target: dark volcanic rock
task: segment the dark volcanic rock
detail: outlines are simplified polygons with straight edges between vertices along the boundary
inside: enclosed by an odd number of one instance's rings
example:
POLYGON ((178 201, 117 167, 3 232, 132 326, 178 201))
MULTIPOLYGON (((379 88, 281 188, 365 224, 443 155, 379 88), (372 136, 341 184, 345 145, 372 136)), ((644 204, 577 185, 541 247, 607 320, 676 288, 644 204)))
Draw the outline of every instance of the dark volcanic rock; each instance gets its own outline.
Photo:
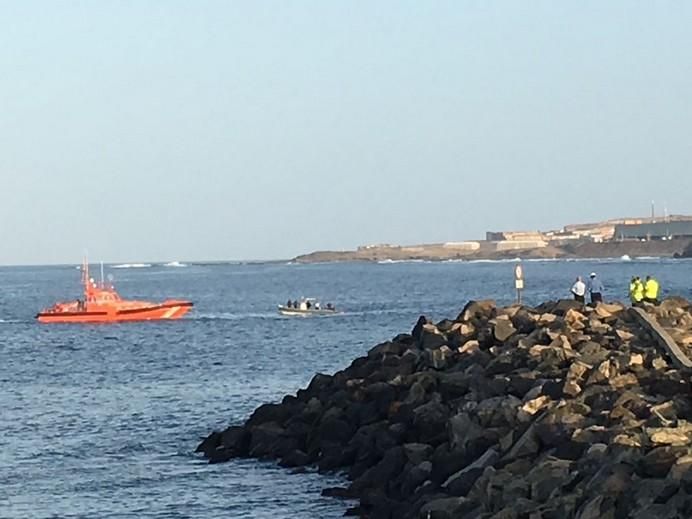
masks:
POLYGON ((513 324, 511 320, 508 317, 503 319, 499 318, 497 320, 494 329, 494 333, 496 340, 502 343, 508 339, 517 331, 513 324))
MULTIPOLYGON (((360 499, 360 504, 346 514, 381 519, 475 518, 580 519, 640 517, 692 517, 692 370, 676 369, 667 354, 622 306, 615 304, 586 307, 569 299, 531 307, 497 308, 493 301, 474 301, 467 304, 455 320, 432 321, 421 316, 411 332, 379 344, 334 375, 317 374, 305 388, 279 402, 258 407, 245 424, 209 434, 196 448, 213 464, 247 456, 276 459, 281 466, 300 469, 315 465, 321 472, 343 470, 351 481, 348 488, 325 489, 325 495, 360 499)), ((647 310, 677 331, 688 318, 689 302, 671 298, 647 310)), ((676 340, 691 342, 681 331, 676 340)))
POLYGON ((310 463, 310 459, 308 455, 304 452, 296 449, 289 452, 280 460, 279 464, 284 467, 297 467, 304 466, 310 463))
POLYGON ((487 320, 493 317, 496 313, 496 305, 494 300, 482 300, 480 301, 471 301, 466 305, 458 316, 456 321, 468 322, 477 319, 482 319, 487 320))

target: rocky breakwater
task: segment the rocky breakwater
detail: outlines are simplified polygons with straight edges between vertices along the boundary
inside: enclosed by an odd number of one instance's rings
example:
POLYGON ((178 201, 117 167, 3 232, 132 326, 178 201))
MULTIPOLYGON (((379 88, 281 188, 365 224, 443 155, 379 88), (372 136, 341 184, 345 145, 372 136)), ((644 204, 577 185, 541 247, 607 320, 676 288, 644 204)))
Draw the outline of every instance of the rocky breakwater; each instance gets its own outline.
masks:
MULTIPOLYGON (((375 518, 557 518, 691 517, 692 509, 692 401, 689 394, 692 371, 677 367, 634 312, 618 304, 583 307, 571 301, 547 302, 535 308, 516 306, 498 309, 492 301, 469 302, 456 319, 433 323, 422 316, 411 332, 378 345, 345 369, 332 375, 317 374, 305 388, 277 403, 260 406, 244 424, 211 434, 197 447, 213 464, 237 457, 276 459, 282 466, 344 472, 350 483, 342 488, 326 488, 324 494, 358 499, 360 503, 346 514, 375 518)), ((678 316, 689 310, 688 302, 673 299, 653 311, 678 316)))

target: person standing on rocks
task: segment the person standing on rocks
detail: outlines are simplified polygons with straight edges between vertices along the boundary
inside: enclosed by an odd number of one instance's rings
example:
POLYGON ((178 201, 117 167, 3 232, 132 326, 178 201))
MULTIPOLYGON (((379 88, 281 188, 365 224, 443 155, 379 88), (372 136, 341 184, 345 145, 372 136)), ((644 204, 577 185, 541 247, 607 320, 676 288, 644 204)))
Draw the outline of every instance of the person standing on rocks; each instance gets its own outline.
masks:
POLYGON ((588 288, 592 306, 599 302, 603 302, 603 294, 605 290, 604 286, 600 279, 597 276, 595 272, 592 272, 589 277, 588 288))
POLYGON ((585 302, 586 285, 582 280, 581 276, 577 276, 575 283, 571 286, 571 291, 574 296, 574 300, 581 303, 585 302))
POLYGON ((658 300, 659 284, 654 278, 647 274, 645 285, 644 283, 644 301, 656 305, 658 304, 658 300))
POLYGON ((644 298, 644 286, 638 275, 632 278, 629 289, 630 300, 632 305, 635 306, 640 304, 644 298))

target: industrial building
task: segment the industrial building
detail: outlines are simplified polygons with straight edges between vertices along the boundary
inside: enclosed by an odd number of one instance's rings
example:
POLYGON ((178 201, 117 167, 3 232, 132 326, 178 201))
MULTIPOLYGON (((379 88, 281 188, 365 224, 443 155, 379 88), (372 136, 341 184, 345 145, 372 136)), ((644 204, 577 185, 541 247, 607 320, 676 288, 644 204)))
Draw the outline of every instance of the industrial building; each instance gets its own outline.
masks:
POLYGON ((664 221, 653 223, 630 224, 615 225, 614 240, 664 240, 676 238, 692 238, 692 219, 688 220, 664 221))

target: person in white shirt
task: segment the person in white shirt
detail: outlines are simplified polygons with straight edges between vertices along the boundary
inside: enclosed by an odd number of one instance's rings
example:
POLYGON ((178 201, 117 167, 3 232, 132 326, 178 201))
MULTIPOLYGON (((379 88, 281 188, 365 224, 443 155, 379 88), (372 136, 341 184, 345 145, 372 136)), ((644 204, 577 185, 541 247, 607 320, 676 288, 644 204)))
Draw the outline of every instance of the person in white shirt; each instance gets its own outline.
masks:
POLYGON ((574 295, 574 299, 580 303, 584 303, 585 301, 586 284, 583 282, 580 276, 575 279, 576 280, 571 289, 572 294, 574 295))

